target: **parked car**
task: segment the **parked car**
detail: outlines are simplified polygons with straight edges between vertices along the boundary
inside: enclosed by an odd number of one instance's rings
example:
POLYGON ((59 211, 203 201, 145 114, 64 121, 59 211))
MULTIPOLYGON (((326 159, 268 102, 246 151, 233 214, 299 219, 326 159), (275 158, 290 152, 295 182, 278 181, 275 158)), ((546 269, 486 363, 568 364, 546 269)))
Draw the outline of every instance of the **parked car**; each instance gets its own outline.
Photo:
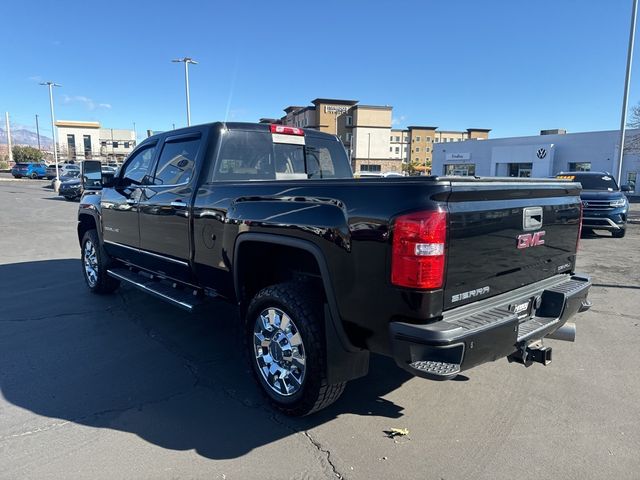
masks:
POLYGON ((61 183, 58 192, 59 195, 70 201, 78 199, 81 197, 83 189, 79 174, 76 176, 68 179, 61 183))
POLYGON ((16 163, 11 170, 11 174, 16 178, 27 177, 34 179, 43 178, 46 174, 46 168, 45 164, 41 163, 30 162, 28 163, 16 163))
MULTIPOLYGON (((80 172, 80 167, 78 164, 60 163, 58 165, 58 173, 59 177, 67 176, 71 172, 80 172)), ((56 178, 56 169, 55 164, 47 167, 46 171, 46 175, 47 179, 52 179, 56 178)))
MULTIPOLYGON (((81 171, 72 171, 64 177, 61 177, 61 183, 58 194, 62 196, 67 200, 71 201, 79 199, 84 191, 84 184, 81 180, 81 171)), ((116 172, 112 167, 101 166, 101 178, 108 181, 113 178, 116 172)))
POLYGON ((609 230, 614 238, 621 238, 625 236, 629 205, 628 198, 623 194, 633 189, 628 185, 619 186, 613 176, 606 172, 563 172, 558 174, 557 178, 581 183, 583 189, 580 195, 583 207, 582 226, 582 233, 591 233, 595 230, 609 230))
MULTIPOLYGON (((60 176, 60 180, 63 184, 65 182, 79 177, 81 171, 77 170, 72 170, 63 176, 60 176)), ((50 184, 52 188, 54 187, 55 179, 55 174, 50 184)))
POLYGON ((202 308, 208 298, 226 299, 239 307, 244 343, 254 379, 274 406, 289 415, 305 415, 326 407, 339 397, 348 381, 367 374, 370 351, 392 357, 398 366, 415 376, 435 380, 452 379, 475 366, 506 357, 522 365, 551 362, 551 348, 541 342, 546 337, 573 341, 576 326, 568 321, 591 306, 587 298, 591 280, 575 272, 580 223, 580 185, 553 179, 456 177, 353 178, 347 153, 337 137, 315 130, 268 124, 214 123, 157 134, 138 145, 113 179, 104 183, 99 162, 84 161, 82 178, 86 189, 79 206, 77 230, 85 282, 93 293, 111 293, 123 282, 190 312, 202 308))

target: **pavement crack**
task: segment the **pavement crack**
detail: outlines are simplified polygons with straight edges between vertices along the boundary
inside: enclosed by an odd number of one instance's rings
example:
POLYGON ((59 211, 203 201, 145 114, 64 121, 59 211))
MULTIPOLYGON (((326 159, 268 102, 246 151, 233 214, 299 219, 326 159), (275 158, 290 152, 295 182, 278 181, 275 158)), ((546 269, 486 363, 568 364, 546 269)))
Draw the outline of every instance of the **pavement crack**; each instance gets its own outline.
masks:
POLYGON ((51 423, 43 426, 38 427, 22 432, 0 437, 0 442, 5 442, 17 438, 34 435, 45 432, 71 424, 84 424, 91 427, 92 425, 85 423, 89 420, 94 418, 112 414, 121 414, 133 409, 141 410, 147 406, 160 404, 171 400, 182 395, 189 393, 194 387, 192 386, 182 391, 173 393, 159 399, 153 399, 127 406, 116 408, 105 409, 100 411, 63 421, 51 423))
POLYGON ((323 453, 326 457, 326 460, 330 467, 333 474, 336 478, 343 479, 344 477, 337 469, 335 465, 331 459, 331 451, 323 448, 321 444, 310 435, 307 430, 301 432, 311 443, 318 451, 323 453))
POLYGON ((205 376, 200 373, 200 365, 205 365, 219 362, 219 360, 213 360, 209 362, 202 362, 195 358, 182 352, 171 342, 162 337, 155 329, 146 327, 139 315, 131 312, 131 309, 127 309, 128 305, 128 301, 126 297, 123 293, 118 293, 121 299, 128 317, 137 326, 152 340, 157 343, 167 351, 181 360, 184 366, 194 380, 193 387, 201 387, 217 393, 221 393, 225 396, 248 408, 259 408, 264 404, 257 402, 253 402, 249 399, 243 398, 232 388, 226 387, 205 376))
POLYGON ((71 316, 93 314, 98 313, 103 311, 92 310, 92 311, 71 312, 67 312, 53 315, 50 314, 37 317, 12 318, 6 319, 1 319, 0 322, 17 322, 38 321, 52 319, 67 317, 71 316))
POLYGON ((322 454, 326 460, 329 468, 325 468, 328 477, 331 478, 345 479, 346 478, 336 467, 331 458, 331 451, 322 447, 321 443, 312 437, 308 430, 300 430, 288 424, 278 417, 278 413, 274 412, 269 418, 276 423, 286 428, 295 434, 302 434, 316 450, 322 454))

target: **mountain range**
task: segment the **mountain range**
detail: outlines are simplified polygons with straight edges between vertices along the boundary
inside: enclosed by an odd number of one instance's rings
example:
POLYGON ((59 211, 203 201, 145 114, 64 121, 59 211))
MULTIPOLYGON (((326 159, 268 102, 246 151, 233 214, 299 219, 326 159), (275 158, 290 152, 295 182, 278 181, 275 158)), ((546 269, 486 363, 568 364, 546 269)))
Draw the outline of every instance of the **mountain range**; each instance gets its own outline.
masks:
MULTIPOLYGON (((12 145, 16 145, 38 147, 38 138, 37 133, 23 128, 13 129, 12 127, 11 132, 12 145)), ((52 145, 52 139, 41 134, 40 137, 40 144, 42 149, 51 149, 52 145)), ((7 144, 7 137, 5 129, 0 128, 0 144, 7 144)))

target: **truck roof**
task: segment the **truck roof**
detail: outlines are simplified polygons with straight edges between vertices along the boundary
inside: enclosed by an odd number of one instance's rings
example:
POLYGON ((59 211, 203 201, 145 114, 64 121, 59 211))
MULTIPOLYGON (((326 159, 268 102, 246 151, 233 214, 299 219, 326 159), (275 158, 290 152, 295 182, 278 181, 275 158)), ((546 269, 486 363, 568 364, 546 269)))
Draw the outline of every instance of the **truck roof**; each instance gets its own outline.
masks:
MULTIPOLYGON (((149 139, 156 138, 168 134, 179 134, 187 132, 194 128, 203 127, 207 127, 217 129, 238 130, 251 131, 270 132, 270 128, 271 124, 267 123, 237 122, 225 122, 220 121, 194 125, 188 127, 184 127, 169 131, 165 131, 149 137, 149 139)), ((302 128, 306 136, 332 138, 336 139, 335 135, 308 128, 302 128)))

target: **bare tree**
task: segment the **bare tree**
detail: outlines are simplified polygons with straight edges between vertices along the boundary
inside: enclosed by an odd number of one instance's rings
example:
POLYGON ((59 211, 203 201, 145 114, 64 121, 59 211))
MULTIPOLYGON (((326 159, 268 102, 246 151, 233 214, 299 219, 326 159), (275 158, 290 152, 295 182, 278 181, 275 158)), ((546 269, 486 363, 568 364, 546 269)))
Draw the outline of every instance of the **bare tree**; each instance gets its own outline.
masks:
MULTIPOLYGON (((636 134, 628 137, 625 142, 624 153, 635 154, 640 153, 640 134, 636 134)), ((640 128, 640 101, 638 104, 633 106, 629 114, 627 125, 628 128, 636 129, 640 128)))

